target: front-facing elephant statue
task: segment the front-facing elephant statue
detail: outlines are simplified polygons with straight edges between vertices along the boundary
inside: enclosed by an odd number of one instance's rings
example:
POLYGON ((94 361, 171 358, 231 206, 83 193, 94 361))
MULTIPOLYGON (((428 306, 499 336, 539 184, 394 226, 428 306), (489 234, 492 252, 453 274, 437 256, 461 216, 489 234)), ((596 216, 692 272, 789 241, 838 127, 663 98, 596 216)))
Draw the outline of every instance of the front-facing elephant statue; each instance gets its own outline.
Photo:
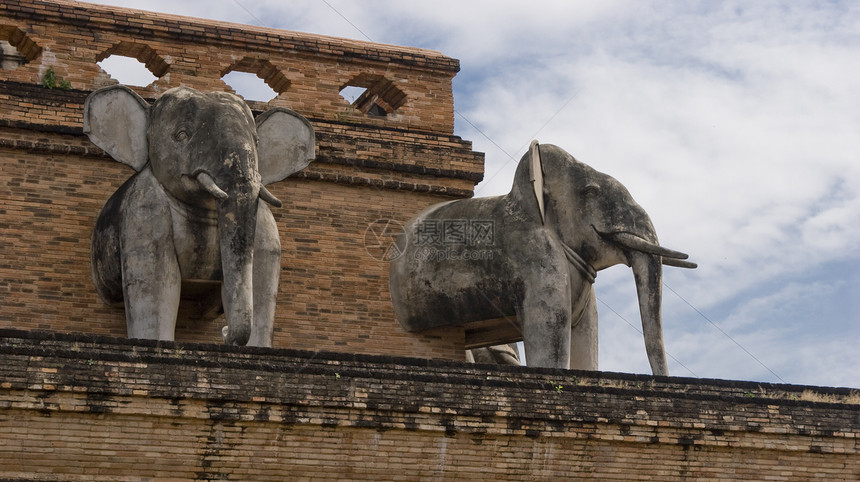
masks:
POLYGON ((119 85, 96 90, 85 100, 84 133, 115 159, 138 171, 109 198, 96 221, 91 250, 92 274, 98 295, 108 304, 125 306, 128 337, 173 340, 181 291, 192 292, 200 313, 217 313, 222 307, 228 324, 221 331, 227 344, 271 346, 280 266, 280 241, 274 217, 266 203, 280 207, 280 202, 264 187, 306 167, 314 157, 314 129, 304 117, 287 109, 273 108, 255 118, 246 103, 237 96, 223 92, 203 93, 182 86, 165 91, 151 106, 131 89, 119 85))
POLYGON ((661 325, 662 264, 691 268, 697 265, 686 261, 687 255, 661 247, 648 215, 617 180, 578 161, 562 149, 552 145, 540 145, 535 141, 519 163, 511 192, 503 196, 459 200, 431 206, 407 224, 405 233, 395 241, 399 256, 391 261, 389 287, 396 317, 408 332, 511 316, 521 332, 527 365, 597 370, 597 315, 593 286, 597 271, 621 263, 632 267, 636 283, 647 355, 654 375, 668 375, 661 325))

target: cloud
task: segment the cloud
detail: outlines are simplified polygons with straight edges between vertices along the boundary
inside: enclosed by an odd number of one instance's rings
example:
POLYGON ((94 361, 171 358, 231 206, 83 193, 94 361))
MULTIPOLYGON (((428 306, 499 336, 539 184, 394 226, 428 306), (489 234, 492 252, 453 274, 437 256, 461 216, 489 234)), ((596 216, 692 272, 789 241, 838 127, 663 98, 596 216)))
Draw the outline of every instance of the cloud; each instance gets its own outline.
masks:
MULTIPOLYGON (((709 303, 716 302, 763 281, 842 256, 856 245, 860 234, 850 219, 857 218, 857 150, 858 110, 845 107, 858 104, 858 94, 845 70, 851 48, 831 39, 810 46, 808 38, 823 35, 818 24, 844 17, 790 10, 776 22, 771 7, 757 12, 721 11, 705 19, 674 11, 672 27, 663 36, 652 26, 662 19, 640 11, 632 12, 642 25, 615 40, 605 40, 590 54, 530 75, 515 66, 489 81, 469 103, 466 115, 508 152, 526 144, 529 137, 575 89, 574 100, 541 131, 539 138, 563 145, 581 159, 620 179, 652 214, 659 231, 684 246, 694 246, 708 279, 701 279, 710 293, 714 284, 724 287, 709 303), (746 268, 750 272, 747 281, 724 283, 725 279, 746 268)), ((502 193, 508 187, 496 178, 509 178, 511 160, 492 145, 476 141, 476 145, 487 148, 489 186, 480 186, 480 193, 502 193), (494 169, 504 169, 507 175, 493 177, 494 169)))

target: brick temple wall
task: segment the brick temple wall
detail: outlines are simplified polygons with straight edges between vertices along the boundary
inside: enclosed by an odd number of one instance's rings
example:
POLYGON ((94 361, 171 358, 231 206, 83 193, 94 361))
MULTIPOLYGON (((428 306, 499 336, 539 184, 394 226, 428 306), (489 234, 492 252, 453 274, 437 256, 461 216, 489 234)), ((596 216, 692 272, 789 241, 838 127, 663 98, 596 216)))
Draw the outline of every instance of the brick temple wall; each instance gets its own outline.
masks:
MULTIPOLYGON (((285 205, 273 210, 280 231, 283 255, 274 344, 279 347, 463 359, 463 329, 451 329, 419 335, 405 333, 393 318, 387 287, 387 263, 365 249, 366 228, 380 218, 404 222, 429 204, 470 196, 483 175, 483 154, 471 151, 471 144, 453 135, 452 79, 460 67, 457 61, 436 52, 64 1, 6 0, 0 5, 0 39, 27 61, 16 68, 0 68, 0 297, 0 327, 125 335, 124 312, 101 304, 90 281, 89 245, 94 221, 103 203, 134 171, 108 157, 82 134, 82 104, 91 90, 116 83, 96 63, 111 54, 138 57, 160 78, 148 86, 134 89, 149 101, 170 87, 185 85, 204 90, 231 90, 220 78, 231 70, 256 73, 280 94, 268 103, 248 102, 258 112, 277 105, 293 109, 310 119, 317 133, 317 159, 308 168, 269 188, 285 205), (342 98, 338 92, 346 85, 366 86, 390 112, 384 117, 368 115, 342 98), (58 87, 48 89, 41 84, 50 69, 54 72, 58 87)), ((223 319, 205 322, 182 318, 179 323, 177 340, 218 343, 223 319)))
POLYGON ((860 480, 860 400, 856 391, 811 387, 468 364, 452 361, 147 341, 134 344, 127 339, 0 330, 0 478, 55 480, 223 479, 235 480, 575 480, 589 477, 601 480, 860 480))

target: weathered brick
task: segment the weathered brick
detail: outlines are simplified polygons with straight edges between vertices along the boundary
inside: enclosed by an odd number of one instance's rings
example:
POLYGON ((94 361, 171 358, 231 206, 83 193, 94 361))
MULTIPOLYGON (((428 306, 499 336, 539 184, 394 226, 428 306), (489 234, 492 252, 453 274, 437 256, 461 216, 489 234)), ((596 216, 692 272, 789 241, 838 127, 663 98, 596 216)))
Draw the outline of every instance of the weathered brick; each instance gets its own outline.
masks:
POLYGON ((0 478, 76 478, 86 476, 102 480, 120 477, 185 479, 198 478, 278 479, 319 478, 391 480, 395 474, 406 480, 431 478, 512 480, 590 478, 628 480, 799 480, 824 477, 830 480, 857 480, 860 473, 858 404, 845 403, 851 390, 816 388, 820 397, 843 402, 798 401, 810 387, 712 380, 683 379, 516 367, 494 367, 447 361, 163 342, 137 342, 116 338, 0 329, 0 379, 7 380, 0 393, 0 478), (547 379, 566 387, 558 393, 547 379), (733 415, 733 422, 712 414, 733 415), (205 391, 195 389, 204 378, 205 391))

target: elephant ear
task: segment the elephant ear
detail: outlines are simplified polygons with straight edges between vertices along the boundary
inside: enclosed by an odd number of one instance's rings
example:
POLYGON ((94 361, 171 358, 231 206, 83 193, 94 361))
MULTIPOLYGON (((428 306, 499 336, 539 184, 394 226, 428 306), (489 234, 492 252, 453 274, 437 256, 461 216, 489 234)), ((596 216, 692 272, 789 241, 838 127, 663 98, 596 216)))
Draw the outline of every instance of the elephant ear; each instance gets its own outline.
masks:
POLYGON ((83 131, 93 143, 105 151, 116 160, 139 171, 146 165, 148 158, 147 132, 149 117, 149 106, 146 101, 128 87, 116 85, 94 91, 86 99, 84 108, 83 131))
POLYGON ((538 205, 542 223, 545 223, 545 210, 543 192, 543 175, 539 149, 539 144, 537 140, 533 140, 530 145, 529 152, 529 179, 532 184, 533 191, 538 205))
POLYGON ((256 120, 258 139, 258 167, 264 185, 279 181, 306 167, 315 158, 315 136, 314 129, 306 118, 295 112, 284 108, 273 108, 259 115, 256 120))

